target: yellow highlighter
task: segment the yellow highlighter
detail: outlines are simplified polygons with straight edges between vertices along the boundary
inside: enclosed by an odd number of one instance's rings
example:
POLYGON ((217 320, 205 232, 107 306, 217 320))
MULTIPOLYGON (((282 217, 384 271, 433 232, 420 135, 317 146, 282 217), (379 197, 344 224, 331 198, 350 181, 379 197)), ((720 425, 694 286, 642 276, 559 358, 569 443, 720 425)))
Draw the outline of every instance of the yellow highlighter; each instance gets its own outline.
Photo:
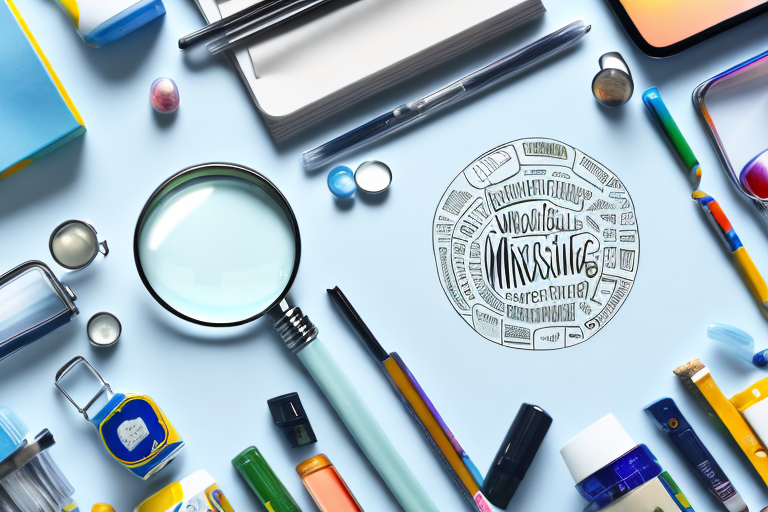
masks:
POLYGON ((768 378, 758 382, 729 400, 715 383, 708 368, 697 359, 677 368, 675 372, 696 398, 713 414, 721 420, 764 482, 768 487, 768 450, 761 438, 768 439, 768 402, 762 399, 768 397, 768 378))

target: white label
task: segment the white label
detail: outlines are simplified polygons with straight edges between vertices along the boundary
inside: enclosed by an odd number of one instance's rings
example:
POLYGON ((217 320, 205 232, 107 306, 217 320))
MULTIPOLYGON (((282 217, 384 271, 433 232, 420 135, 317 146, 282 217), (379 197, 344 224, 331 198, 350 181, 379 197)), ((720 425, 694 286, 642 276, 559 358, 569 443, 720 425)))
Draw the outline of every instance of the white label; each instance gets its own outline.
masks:
POLYGON ((670 495, 658 476, 644 485, 619 499, 603 509, 603 512, 653 512, 659 509, 665 512, 672 512, 681 511, 680 507, 670 495))
POLYGON ((121 442, 129 452, 133 451, 139 443, 149 435, 149 432, 143 419, 139 417, 135 419, 125 421, 118 427, 117 432, 121 442))

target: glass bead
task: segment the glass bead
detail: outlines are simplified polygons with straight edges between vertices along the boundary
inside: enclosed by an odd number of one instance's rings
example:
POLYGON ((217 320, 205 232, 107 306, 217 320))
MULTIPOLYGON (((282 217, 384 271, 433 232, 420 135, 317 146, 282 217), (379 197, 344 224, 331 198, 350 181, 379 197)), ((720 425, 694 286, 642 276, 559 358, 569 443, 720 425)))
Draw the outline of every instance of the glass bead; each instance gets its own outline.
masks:
POLYGON ((180 101, 180 97, 178 89, 174 81, 169 78, 158 78, 151 84, 150 97, 151 103, 156 112, 165 114, 174 112, 179 107, 180 101))
POLYGON ((349 198, 355 193, 357 186, 356 186, 354 174, 350 168, 345 166, 337 166, 329 173, 327 182, 330 190, 336 197, 343 199, 349 198))
POLYGON ((91 227, 80 221, 71 221, 59 227, 51 237, 50 244, 51 253, 58 264, 70 269, 79 269, 85 267, 97 256, 99 244, 96 234, 91 227))

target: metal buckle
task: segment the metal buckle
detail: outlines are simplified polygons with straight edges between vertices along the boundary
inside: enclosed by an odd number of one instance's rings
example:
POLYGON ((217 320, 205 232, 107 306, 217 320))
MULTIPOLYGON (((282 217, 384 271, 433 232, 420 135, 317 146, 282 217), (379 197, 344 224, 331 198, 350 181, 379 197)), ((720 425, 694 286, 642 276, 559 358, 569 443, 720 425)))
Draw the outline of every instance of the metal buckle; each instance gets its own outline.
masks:
POLYGON ((81 356, 77 356, 63 366, 57 373, 55 379, 55 384, 58 389, 78 410, 84 416, 86 420, 91 421, 87 411, 105 392, 109 400, 115 395, 110 386, 87 360, 81 356), (60 384, 60 380, 68 373, 80 364, 85 364, 90 371, 101 383, 101 387, 94 397, 83 407, 81 408, 60 384))

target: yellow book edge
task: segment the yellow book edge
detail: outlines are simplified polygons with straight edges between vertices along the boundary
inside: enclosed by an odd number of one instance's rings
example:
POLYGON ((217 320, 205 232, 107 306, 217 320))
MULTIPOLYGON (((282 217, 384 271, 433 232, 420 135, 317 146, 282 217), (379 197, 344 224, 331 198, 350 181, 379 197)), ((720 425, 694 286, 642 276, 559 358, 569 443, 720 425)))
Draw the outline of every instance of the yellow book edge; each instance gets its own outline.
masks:
POLYGON ((17 8, 12 0, 5 0, 16 20, 29 40, 42 62, 55 84, 60 94, 69 108, 71 112, 80 125, 84 127, 84 122, 78 111, 58 77, 52 67, 17 8))

